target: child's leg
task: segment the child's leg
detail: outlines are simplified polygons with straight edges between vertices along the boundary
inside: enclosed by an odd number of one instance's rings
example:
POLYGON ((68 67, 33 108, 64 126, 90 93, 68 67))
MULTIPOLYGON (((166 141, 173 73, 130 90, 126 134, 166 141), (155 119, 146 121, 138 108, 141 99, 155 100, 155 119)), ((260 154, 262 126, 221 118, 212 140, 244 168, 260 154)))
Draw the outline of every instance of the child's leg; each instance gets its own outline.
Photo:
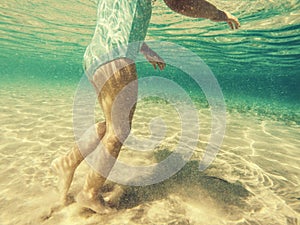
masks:
POLYGON ((56 159, 52 162, 51 167, 54 172, 59 176, 59 184, 58 188, 61 195, 61 199, 63 204, 67 204, 67 194, 69 189, 72 182, 73 176, 75 171, 77 167, 87 155, 91 153, 99 143, 105 133, 105 122, 101 122, 96 124, 96 131, 91 129, 95 129, 94 126, 84 133, 83 137, 79 140, 78 145, 76 143, 74 146, 67 154, 56 159), (97 135, 97 137, 94 136, 97 135), (80 145, 80 150, 79 148, 80 145))
POLYGON ((99 96, 99 100, 103 110, 106 122, 106 132, 100 143, 93 153, 95 155, 93 168, 88 175, 83 189, 77 197, 76 201, 84 207, 89 208, 98 213, 105 213, 109 211, 101 202, 99 198, 99 190, 104 184, 118 156, 123 143, 129 134, 131 128, 131 124, 135 108, 135 104, 137 100, 137 77, 135 64, 131 60, 125 59, 118 59, 99 68, 94 75, 95 87, 99 86, 100 91, 99 96))

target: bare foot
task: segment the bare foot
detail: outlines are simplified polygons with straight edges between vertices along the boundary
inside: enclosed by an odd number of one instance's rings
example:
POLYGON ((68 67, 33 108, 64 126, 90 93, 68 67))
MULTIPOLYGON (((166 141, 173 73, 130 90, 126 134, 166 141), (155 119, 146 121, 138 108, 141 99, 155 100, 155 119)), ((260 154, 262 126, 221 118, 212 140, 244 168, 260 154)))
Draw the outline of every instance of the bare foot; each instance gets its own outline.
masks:
POLYGON ((119 205, 120 199, 122 196, 124 192, 124 189, 120 186, 116 184, 115 186, 114 184, 113 190, 110 192, 105 193, 105 195, 104 199, 107 204, 111 207, 118 207, 119 205))
POLYGON ((77 195, 76 199, 77 203, 81 205, 82 207, 90 209, 97 213, 101 214, 105 214, 113 212, 113 210, 105 206, 104 205, 101 201, 99 197, 96 194, 95 196, 89 193, 82 191, 77 195))
POLYGON ((69 189, 74 175, 75 169, 76 168, 73 168, 66 162, 65 155, 54 160, 51 164, 51 168, 53 172, 57 175, 59 179, 58 184, 58 189, 61 195, 62 204, 65 205, 68 203, 68 199, 67 194, 69 189))

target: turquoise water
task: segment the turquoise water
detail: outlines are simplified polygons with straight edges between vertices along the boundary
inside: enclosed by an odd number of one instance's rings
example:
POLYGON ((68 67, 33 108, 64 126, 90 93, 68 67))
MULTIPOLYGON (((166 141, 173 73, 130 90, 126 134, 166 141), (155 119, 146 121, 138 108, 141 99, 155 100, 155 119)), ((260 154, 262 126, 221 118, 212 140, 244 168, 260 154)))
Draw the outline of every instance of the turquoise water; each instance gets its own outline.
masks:
MULTIPOLYGON (((189 49, 201 57, 214 73, 223 91, 228 109, 236 109, 240 111, 250 111, 295 123, 299 123, 299 105, 300 93, 299 89, 300 77, 300 59, 299 13, 300 5, 298 1, 273 1, 262 0, 258 1, 240 1, 233 6, 227 1, 216 1, 216 4, 229 11, 239 18, 242 26, 240 30, 231 31, 225 23, 214 23, 207 20, 192 19, 178 15, 167 9, 161 1, 157 1, 154 5, 152 20, 148 33, 147 40, 169 41, 180 45, 189 49)), ((83 54, 93 34, 96 16, 96 3, 92 1, 77 1, 26 1, 22 2, 14 1, 5 1, 1 3, 1 22, 0 26, 1 34, 1 82, 23 80, 30 82, 62 83, 66 85, 76 85, 83 74, 82 65, 83 54)), ((199 92, 198 87, 191 85, 190 80, 181 75, 179 71, 172 74, 173 79, 189 89, 196 97, 199 92)), ((150 69, 147 67, 141 66, 140 71, 150 69)), ((167 71, 161 76, 169 76, 167 71)))
MULTIPOLYGON (((125 219, 139 225, 142 218, 146 224, 171 224, 175 221, 187 224, 226 224, 299 224, 300 218, 300 161, 299 157, 300 141, 299 131, 300 115, 300 2, 296 0, 279 1, 271 0, 242 0, 238 1, 212 0, 216 5, 238 17, 241 23, 240 30, 231 31, 226 23, 215 23, 208 20, 192 19, 178 15, 167 9, 162 0, 157 0, 154 4, 147 40, 168 41, 184 47, 196 54, 207 64, 217 79, 223 92, 227 112, 225 136, 220 151, 212 165, 203 173, 198 172, 198 163, 193 161, 172 179, 153 187, 128 190, 126 198, 132 192, 138 194, 120 203, 124 208, 117 212, 118 218, 96 216, 87 211, 80 211, 75 203, 64 208, 54 207, 58 198, 55 190, 55 177, 47 172, 52 160, 68 151, 73 144, 72 109, 75 91, 83 73, 83 54, 92 37, 96 22, 97 0, 56 0, 46 1, 36 0, 28 1, 5 0, 0 3, 1 64, 0 79, 1 124, 0 149, 0 195, 1 205, 0 224, 98 224, 99 220, 108 221, 104 224, 120 224, 125 219), (21 203, 20 199, 30 199, 21 203)), ((201 157, 210 137, 210 111, 203 93, 192 79, 179 69, 168 65, 164 71, 154 71, 148 63, 138 63, 139 77, 158 76, 176 81, 189 94, 199 107, 201 136, 193 159, 197 160, 201 157)), ((137 109, 133 131, 143 137, 150 137, 147 126, 153 117, 161 115, 171 132, 155 150, 162 153, 171 151, 180 135, 176 111, 169 110, 170 106, 159 100, 153 104, 142 102, 137 109)), ((87 169, 83 165, 71 191, 74 196, 81 189, 87 169)), ((138 162, 149 162, 138 155, 138 162)), ((125 158, 128 151, 125 146, 125 158)), ((129 160, 134 158, 129 154, 129 160)))

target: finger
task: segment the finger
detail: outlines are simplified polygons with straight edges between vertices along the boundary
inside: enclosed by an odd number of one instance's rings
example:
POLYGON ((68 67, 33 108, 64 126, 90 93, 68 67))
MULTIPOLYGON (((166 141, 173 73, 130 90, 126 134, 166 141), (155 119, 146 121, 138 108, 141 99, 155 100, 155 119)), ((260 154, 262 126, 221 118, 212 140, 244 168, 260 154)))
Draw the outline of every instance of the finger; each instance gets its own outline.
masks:
POLYGON ((240 23, 237 19, 236 22, 237 30, 240 26, 241 27, 240 23))
POLYGON ((234 29, 238 29, 238 23, 237 25, 236 20, 234 20, 231 22, 234 29))
POLYGON ((158 65, 160 70, 163 70, 165 66, 164 63, 159 62, 158 65))
POLYGON ((236 25, 235 21, 231 21, 231 22, 233 29, 237 29, 237 25, 236 27, 237 23, 236 25))
POLYGON ((240 24, 237 18, 235 16, 232 21, 233 25, 234 23, 235 29, 238 29, 240 26, 240 24))
POLYGON ((231 21, 227 21, 227 23, 233 31, 234 27, 231 21))
POLYGON ((151 62, 151 63, 153 66, 156 71, 156 62, 151 62))

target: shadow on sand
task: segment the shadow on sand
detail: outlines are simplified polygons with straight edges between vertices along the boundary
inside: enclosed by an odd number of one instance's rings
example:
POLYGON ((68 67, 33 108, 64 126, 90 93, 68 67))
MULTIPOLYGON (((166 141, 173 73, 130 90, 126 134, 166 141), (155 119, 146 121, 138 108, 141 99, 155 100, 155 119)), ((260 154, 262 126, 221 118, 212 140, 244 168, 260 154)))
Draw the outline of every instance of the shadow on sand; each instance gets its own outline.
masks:
MULTIPOLYGON (((250 194, 239 182, 231 183, 223 179, 216 177, 207 175, 205 172, 200 172, 198 168, 200 163, 197 161, 189 161, 180 171, 168 179, 160 183, 147 186, 137 187, 126 187, 125 192, 120 201, 119 209, 125 209, 132 208, 138 205, 149 202, 165 198, 170 194, 177 194, 185 198, 185 197, 197 200, 201 200, 209 198, 212 199, 220 205, 229 206, 227 205, 235 206, 242 208, 246 205, 245 201, 250 194)), ((158 162, 161 161, 171 154, 170 150, 165 149, 155 152, 155 156, 158 162)), ((168 169, 172 169, 178 160, 182 160, 179 155, 176 160, 174 160, 168 169)))

